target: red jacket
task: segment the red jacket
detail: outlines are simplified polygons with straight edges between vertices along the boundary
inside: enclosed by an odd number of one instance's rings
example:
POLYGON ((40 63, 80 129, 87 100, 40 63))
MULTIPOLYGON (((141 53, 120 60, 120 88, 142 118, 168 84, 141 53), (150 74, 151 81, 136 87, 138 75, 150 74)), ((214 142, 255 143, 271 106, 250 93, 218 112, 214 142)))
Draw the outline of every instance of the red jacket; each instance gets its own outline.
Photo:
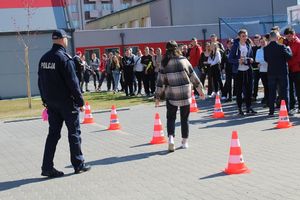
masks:
POLYGON ((190 60, 191 65, 194 67, 198 66, 198 65, 202 51, 202 50, 201 46, 197 44, 197 45, 192 48, 189 55, 190 57, 189 62, 190 60))
POLYGON ((300 40, 296 35, 294 39, 294 40, 289 42, 289 45, 291 49, 292 53, 292 57, 288 62, 289 70, 292 72, 300 72, 300 40))
POLYGON ((107 61, 102 59, 101 60, 101 64, 100 62, 99 70, 100 72, 104 72, 105 70, 105 66, 107 61))

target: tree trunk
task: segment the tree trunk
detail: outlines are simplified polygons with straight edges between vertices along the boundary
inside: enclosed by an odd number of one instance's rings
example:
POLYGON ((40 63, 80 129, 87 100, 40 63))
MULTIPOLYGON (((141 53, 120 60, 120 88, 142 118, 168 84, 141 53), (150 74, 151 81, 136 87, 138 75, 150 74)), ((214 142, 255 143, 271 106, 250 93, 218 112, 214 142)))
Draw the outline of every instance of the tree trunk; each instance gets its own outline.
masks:
POLYGON ((27 45, 24 50, 25 54, 25 63, 26 75, 27 85, 27 89, 28 105, 29 109, 33 108, 32 107, 31 100, 32 100, 31 98, 31 94, 30 79, 30 74, 29 59, 29 54, 28 50, 29 52, 27 45))

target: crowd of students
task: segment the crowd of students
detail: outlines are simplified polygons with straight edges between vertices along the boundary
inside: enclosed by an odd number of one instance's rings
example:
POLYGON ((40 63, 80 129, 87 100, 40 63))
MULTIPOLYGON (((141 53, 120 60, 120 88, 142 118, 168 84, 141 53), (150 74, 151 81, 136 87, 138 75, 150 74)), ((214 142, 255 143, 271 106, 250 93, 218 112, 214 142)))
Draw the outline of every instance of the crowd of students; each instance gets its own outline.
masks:
POLYGON ((252 102, 257 102, 259 81, 261 80, 263 87, 263 97, 260 102, 263 107, 269 107, 269 115, 274 116, 275 107, 279 108, 281 100, 285 100, 290 116, 295 113, 295 104, 300 101, 300 41, 295 32, 291 27, 284 30, 284 36, 280 35, 280 28, 277 26, 272 28, 270 33, 263 35, 256 34, 253 39, 249 39, 247 30, 241 29, 235 39, 228 39, 224 48, 222 43, 218 42, 216 34, 212 34, 209 42, 206 42, 203 50, 197 43, 194 37, 190 44, 181 46, 182 55, 189 59, 195 71, 203 85, 207 82, 207 96, 214 97, 218 94, 226 102, 231 102, 235 96, 239 115, 245 116, 242 105, 246 103, 246 114, 254 114, 258 113, 252 107, 252 102), (225 79, 224 85, 222 79, 225 79))
MULTIPOLYGON (((279 27, 272 27, 271 33, 264 35, 254 35, 253 40, 248 37, 248 31, 242 28, 235 39, 228 39, 224 47, 215 34, 210 35, 210 41, 205 43, 204 48, 199 45, 196 38, 192 38, 190 44, 179 45, 179 49, 182 55, 188 59, 193 69, 203 85, 207 86, 207 95, 212 98, 218 95, 226 102, 231 102, 235 96, 238 109, 238 114, 242 116, 245 115, 242 105, 246 103, 246 114, 255 114, 256 112, 252 107, 252 102, 257 102, 259 80, 262 82, 264 95, 260 102, 263 107, 269 107, 269 115, 274 115, 274 101, 279 108, 281 98, 285 100, 289 111, 293 110, 297 101, 300 101, 300 52, 300 41, 291 27, 284 30, 284 36, 280 35, 279 27), (279 48, 278 53, 275 48, 279 48)), ((88 85, 91 75, 93 78, 95 91, 101 91, 101 87, 105 78, 107 82, 107 91, 113 90, 114 93, 122 91, 125 92, 126 96, 144 95, 148 97, 153 96, 156 88, 157 77, 163 57, 162 52, 160 48, 155 49, 146 47, 143 52, 139 48, 135 56, 132 52, 131 47, 126 49, 124 57, 121 56, 119 51, 104 54, 99 59, 94 52, 89 63, 86 62, 83 54, 79 51, 74 58, 77 67, 77 75, 79 79, 82 92, 84 92, 83 87, 85 82, 85 91, 89 91, 88 85), (141 92, 143 87, 144 93, 141 92)), ((199 95, 195 88, 195 95, 197 99, 199 95)), ((288 113, 292 116, 292 111, 288 113)))
POLYGON ((79 80, 82 92, 85 92, 83 87, 85 83, 85 91, 89 92, 88 84, 91 76, 93 79, 95 91, 101 91, 104 80, 106 79, 107 85, 107 91, 120 92, 125 92, 126 96, 144 95, 148 97, 153 96, 155 91, 155 87, 158 71, 160 67, 162 58, 162 52, 160 48, 157 48, 155 52, 153 48, 146 47, 143 52, 138 48, 136 56, 132 52, 132 48, 126 48, 124 57, 121 56, 119 51, 111 52, 107 55, 106 53, 102 54, 101 59, 97 57, 95 53, 92 54, 89 64, 85 60, 85 56, 81 52, 77 52, 74 58, 76 66, 77 76, 79 80), (144 93, 142 93, 142 86, 144 89, 144 93))

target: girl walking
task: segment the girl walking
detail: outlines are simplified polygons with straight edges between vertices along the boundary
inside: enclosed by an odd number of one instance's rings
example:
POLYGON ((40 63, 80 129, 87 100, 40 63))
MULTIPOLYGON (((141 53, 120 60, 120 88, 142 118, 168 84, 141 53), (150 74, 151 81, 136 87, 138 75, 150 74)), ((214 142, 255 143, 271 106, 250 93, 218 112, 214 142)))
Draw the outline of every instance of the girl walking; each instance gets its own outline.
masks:
POLYGON ((166 46, 167 51, 162 60, 162 66, 159 71, 158 76, 155 95, 156 102, 155 105, 159 107, 159 101, 164 95, 166 100, 167 106, 167 130, 169 139, 169 143, 168 150, 172 153, 175 149, 174 141, 175 133, 175 129, 176 113, 179 106, 180 112, 181 122, 182 148, 188 148, 188 144, 187 140, 189 135, 189 120, 191 97, 192 90, 191 89, 191 83, 196 88, 202 100, 205 98, 204 90, 202 85, 199 79, 193 69, 190 63, 185 57, 181 56, 181 53, 178 49, 178 44, 174 41, 169 41, 166 46))

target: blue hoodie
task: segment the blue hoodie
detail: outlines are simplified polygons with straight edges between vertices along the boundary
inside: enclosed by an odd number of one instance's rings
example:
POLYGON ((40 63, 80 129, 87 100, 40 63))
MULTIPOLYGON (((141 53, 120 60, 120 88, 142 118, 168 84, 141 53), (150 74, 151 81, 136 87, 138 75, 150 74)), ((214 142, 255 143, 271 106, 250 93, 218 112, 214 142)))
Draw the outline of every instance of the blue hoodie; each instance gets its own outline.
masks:
MULTIPOLYGON (((240 39, 235 39, 229 55, 229 63, 233 64, 232 65, 232 73, 236 74, 238 71, 239 64, 239 60, 241 55, 240 48, 240 39)), ((247 42, 246 41, 246 45, 248 50, 247 54, 247 58, 253 58, 253 54, 251 45, 247 42)), ((251 67, 250 65, 249 67, 251 67)))

